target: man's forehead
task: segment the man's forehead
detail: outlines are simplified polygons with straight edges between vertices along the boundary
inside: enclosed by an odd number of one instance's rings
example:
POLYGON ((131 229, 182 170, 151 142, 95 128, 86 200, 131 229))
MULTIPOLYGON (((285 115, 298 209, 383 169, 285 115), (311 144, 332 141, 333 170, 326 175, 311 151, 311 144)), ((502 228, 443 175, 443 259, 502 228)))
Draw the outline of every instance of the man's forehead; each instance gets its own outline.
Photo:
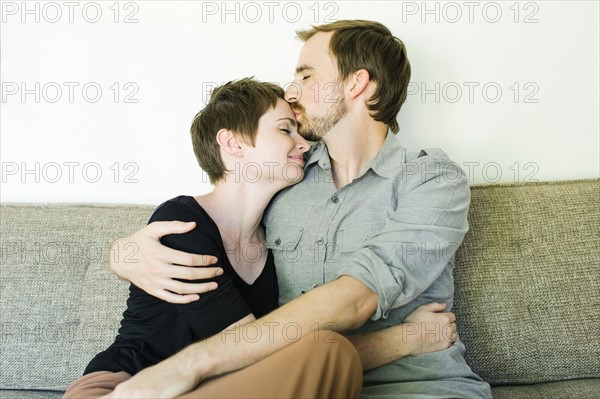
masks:
POLYGON ((329 43, 333 32, 318 32, 306 41, 300 52, 296 73, 300 73, 309 69, 313 69, 324 64, 328 64, 335 63, 329 49, 329 43))
POLYGON ((307 53, 318 53, 329 54, 329 45, 331 37, 333 34, 333 32, 318 32, 315 34, 305 42, 303 46, 300 54, 307 53))

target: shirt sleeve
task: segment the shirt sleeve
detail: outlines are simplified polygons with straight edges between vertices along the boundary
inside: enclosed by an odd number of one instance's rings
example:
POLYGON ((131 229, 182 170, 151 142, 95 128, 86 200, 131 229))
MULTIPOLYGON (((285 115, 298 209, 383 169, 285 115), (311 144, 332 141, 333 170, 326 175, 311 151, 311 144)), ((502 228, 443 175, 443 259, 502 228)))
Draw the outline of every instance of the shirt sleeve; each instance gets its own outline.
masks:
MULTIPOLYGON (((187 304, 172 304, 178 310, 180 315, 194 332, 197 339, 206 338, 219 332, 252 312, 235 287, 231 278, 226 271, 221 275, 210 279, 192 280, 179 280, 184 282, 200 283, 214 281, 218 283, 218 289, 200 295, 200 300, 187 304)), ((214 226, 198 211, 193 211, 189 204, 171 200, 162 204, 151 217, 150 222, 177 220, 185 222, 196 221, 196 227, 188 233, 167 235, 161 238, 161 243, 171 248, 191 253, 215 256, 219 259, 215 267, 223 267, 221 259, 223 255, 220 249, 221 244, 218 231, 215 231, 214 226)))
POLYGON ((378 306, 372 318, 374 320, 387 317, 390 310, 408 304, 427 289, 441 276, 445 269, 453 267, 454 255, 468 230, 467 214, 470 202, 470 191, 467 176, 459 166, 448 159, 443 150, 427 150, 428 155, 416 159, 410 163, 410 168, 405 166, 398 195, 397 208, 386 220, 385 227, 378 233, 363 243, 340 269, 336 275, 349 275, 361 281, 379 296, 378 306))

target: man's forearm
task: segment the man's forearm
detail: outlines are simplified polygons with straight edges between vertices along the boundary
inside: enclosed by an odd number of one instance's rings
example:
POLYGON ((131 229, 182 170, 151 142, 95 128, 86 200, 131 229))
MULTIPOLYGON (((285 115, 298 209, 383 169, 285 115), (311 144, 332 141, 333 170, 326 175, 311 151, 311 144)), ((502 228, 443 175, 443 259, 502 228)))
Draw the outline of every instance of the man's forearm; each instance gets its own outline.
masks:
POLYGON ((346 331, 360 327, 374 312, 377 305, 377 295, 358 280, 348 276, 343 276, 334 281, 314 289, 258 320, 226 330, 219 334, 190 346, 175 356, 179 360, 173 364, 186 368, 187 372, 192 371, 193 378, 198 382, 210 377, 239 369, 254 363, 287 346, 308 334, 318 334, 320 330, 346 331))
POLYGON ((365 334, 346 336, 355 347, 360 355, 362 365, 364 370, 370 370, 381 366, 411 354, 410 349, 407 344, 406 340, 403 339, 406 333, 404 330, 405 325, 399 325, 365 334))
POLYGON ((347 337, 353 344, 359 352, 364 370, 369 370, 399 359, 406 356, 410 356, 447 349, 457 339, 456 318, 452 312, 444 312, 446 304, 432 302, 418 307, 406 316, 402 324, 390 326, 381 330, 365 334, 361 334, 347 337))

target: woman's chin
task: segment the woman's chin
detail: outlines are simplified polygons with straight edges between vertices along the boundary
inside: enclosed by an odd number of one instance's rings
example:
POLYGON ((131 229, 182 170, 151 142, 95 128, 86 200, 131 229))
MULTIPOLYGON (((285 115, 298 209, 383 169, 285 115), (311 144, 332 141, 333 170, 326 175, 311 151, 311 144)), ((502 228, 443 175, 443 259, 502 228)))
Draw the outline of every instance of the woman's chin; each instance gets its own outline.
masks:
POLYGON ((294 162, 289 162, 286 166, 283 171, 283 179, 290 185, 296 184, 302 180, 304 176, 304 171, 303 167, 300 163, 294 162))

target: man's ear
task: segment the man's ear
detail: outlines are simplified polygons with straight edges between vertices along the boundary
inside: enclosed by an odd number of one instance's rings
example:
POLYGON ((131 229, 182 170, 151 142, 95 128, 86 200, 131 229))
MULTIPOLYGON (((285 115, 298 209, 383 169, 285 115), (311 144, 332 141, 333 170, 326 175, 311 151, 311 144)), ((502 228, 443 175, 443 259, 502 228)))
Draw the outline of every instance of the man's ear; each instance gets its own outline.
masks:
POLYGON ((241 157, 243 153, 242 148, 238 139, 237 135, 233 132, 227 129, 220 129, 216 135, 216 140, 219 145, 224 152, 232 156, 237 157, 241 157))
POLYGON ((370 81, 370 76, 369 72, 365 69, 360 69, 355 72, 349 77, 349 83, 350 89, 349 94, 349 98, 353 99, 360 95, 364 92, 368 85, 370 81))

